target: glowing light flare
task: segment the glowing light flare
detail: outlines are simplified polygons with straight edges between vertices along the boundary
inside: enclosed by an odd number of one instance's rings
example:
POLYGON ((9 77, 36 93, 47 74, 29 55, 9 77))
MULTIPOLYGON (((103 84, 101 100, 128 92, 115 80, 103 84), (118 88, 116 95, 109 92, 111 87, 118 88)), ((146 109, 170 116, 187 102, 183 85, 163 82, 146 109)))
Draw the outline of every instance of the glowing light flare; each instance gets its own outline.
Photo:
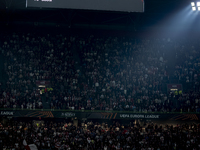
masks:
POLYGON ((200 2, 197 2, 197 6, 199 7, 200 6, 200 2))
POLYGON ((195 3, 193 2, 191 2, 191 6, 194 7, 195 5, 195 3))
POLYGON ((200 11, 200 7, 198 7, 198 11, 200 11))
POLYGON ((195 11, 196 11, 196 7, 192 7, 192 10, 195 11))

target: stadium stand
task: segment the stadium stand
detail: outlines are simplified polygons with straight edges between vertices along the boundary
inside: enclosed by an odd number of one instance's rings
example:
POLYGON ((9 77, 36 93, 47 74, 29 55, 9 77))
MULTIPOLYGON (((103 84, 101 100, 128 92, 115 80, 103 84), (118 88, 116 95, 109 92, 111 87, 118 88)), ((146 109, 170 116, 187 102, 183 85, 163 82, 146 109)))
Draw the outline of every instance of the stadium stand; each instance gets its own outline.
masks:
POLYGON ((11 149, 20 150, 24 148, 23 142, 25 139, 28 145, 35 143, 38 149, 47 150, 53 149, 68 150, 80 150, 87 149, 94 150, 92 149, 103 150, 147 150, 165 150, 169 149, 173 150, 178 149, 184 149, 189 150, 193 149, 198 150, 200 147, 200 139, 199 134, 200 128, 199 124, 187 124, 168 125, 149 123, 143 126, 139 124, 135 124, 127 126, 123 126, 117 122, 115 122, 110 126, 104 123, 100 124, 99 123, 87 122, 81 125, 75 126, 70 122, 59 122, 59 123, 50 121, 50 122, 37 123, 24 121, 19 122, 15 121, 8 122, 9 126, 0 124, 0 129, 1 141, 3 144, 3 149, 11 149))
MULTIPOLYGON (((200 150, 200 144, 200 79, 199 22, 195 14, 200 11, 199 2, 191 2, 180 0, 164 0, 160 1, 156 0, 147 1, 141 0, 130 1, 138 4, 144 13, 134 12, 105 11, 89 10, 63 8, 64 4, 68 5, 66 0, 62 4, 57 1, 47 0, 21 0, 17 1, 9 0, 0 0, 0 150, 135 150, 200 150), (60 4, 57 9, 54 4, 60 4), (190 13, 186 12, 190 9, 190 13)), ((74 5, 88 4, 83 2, 73 1, 74 5)), ((94 6, 99 6, 104 4, 99 1, 94 6)), ((117 5, 121 6, 119 1, 112 1, 117 5)), ((105 4, 112 3, 105 0, 105 4)), ((127 2, 122 4, 131 4, 127 2)))
POLYGON ((197 45, 197 43, 191 42, 185 40, 159 39, 141 39, 128 37, 114 36, 103 37, 94 35, 65 35, 59 34, 55 35, 47 34, 21 33, 13 33, 3 37, 4 41, 1 44, 1 51, 4 63, 3 69, 6 73, 6 81, 5 88, 1 88, 1 95, 0 104, 1 108, 40 109, 49 109, 53 110, 57 109, 86 110, 110 110, 144 112, 199 112, 199 53, 193 45, 197 45), (176 91, 172 91, 166 90, 166 85, 172 83, 181 84, 183 89, 176 91), (43 88, 39 88, 38 82, 44 81, 50 84, 43 88))

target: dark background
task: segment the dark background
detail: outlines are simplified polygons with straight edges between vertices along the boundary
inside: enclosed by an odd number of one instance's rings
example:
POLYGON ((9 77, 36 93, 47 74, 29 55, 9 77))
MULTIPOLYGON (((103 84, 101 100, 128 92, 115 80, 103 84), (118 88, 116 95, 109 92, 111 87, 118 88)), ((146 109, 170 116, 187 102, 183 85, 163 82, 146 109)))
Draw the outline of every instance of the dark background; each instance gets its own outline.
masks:
MULTIPOLYGON (((154 32, 158 32, 159 28, 161 31, 169 29, 175 31, 184 25, 180 24, 176 24, 171 26, 164 22, 170 19, 176 15, 181 11, 190 5, 190 1, 186 0, 145 0, 145 9, 144 13, 140 13, 132 12, 133 13, 125 12, 99 11, 87 10, 68 9, 38 8, 26 8, 26 0, 0 0, 0 21, 1 29, 4 29, 4 26, 20 27, 36 26, 39 27, 45 26, 46 27, 54 27, 76 29, 90 29, 116 30, 132 32, 138 32, 140 33, 149 31, 154 32)), ((192 26, 191 29, 195 29, 192 26)), ((184 17, 184 15, 180 17, 184 17)))

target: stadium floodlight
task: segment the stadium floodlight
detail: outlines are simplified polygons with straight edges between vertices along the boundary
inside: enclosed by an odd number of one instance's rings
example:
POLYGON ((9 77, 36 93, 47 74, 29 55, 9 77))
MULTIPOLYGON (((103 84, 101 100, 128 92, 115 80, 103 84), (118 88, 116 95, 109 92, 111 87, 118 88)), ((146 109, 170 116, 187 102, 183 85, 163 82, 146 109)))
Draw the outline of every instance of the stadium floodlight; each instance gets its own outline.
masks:
POLYGON ((191 6, 194 7, 195 5, 195 3, 193 2, 191 2, 191 6))
POLYGON ((200 11, 200 7, 198 7, 198 11, 200 11))
POLYGON ((196 7, 192 7, 192 10, 195 11, 196 11, 196 7))
POLYGON ((200 2, 197 2, 197 6, 199 7, 200 6, 200 2))

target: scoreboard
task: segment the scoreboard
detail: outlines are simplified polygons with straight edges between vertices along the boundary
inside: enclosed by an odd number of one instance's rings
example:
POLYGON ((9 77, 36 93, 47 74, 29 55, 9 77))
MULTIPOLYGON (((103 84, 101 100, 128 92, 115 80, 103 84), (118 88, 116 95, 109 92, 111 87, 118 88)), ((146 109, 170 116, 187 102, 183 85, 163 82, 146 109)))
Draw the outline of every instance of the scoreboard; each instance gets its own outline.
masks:
POLYGON ((144 12, 144 0, 26 0, 26 7, 30 7, 49 8, 57 8, 76 9, 97 10, 110 11, 132 12, 144 12))

